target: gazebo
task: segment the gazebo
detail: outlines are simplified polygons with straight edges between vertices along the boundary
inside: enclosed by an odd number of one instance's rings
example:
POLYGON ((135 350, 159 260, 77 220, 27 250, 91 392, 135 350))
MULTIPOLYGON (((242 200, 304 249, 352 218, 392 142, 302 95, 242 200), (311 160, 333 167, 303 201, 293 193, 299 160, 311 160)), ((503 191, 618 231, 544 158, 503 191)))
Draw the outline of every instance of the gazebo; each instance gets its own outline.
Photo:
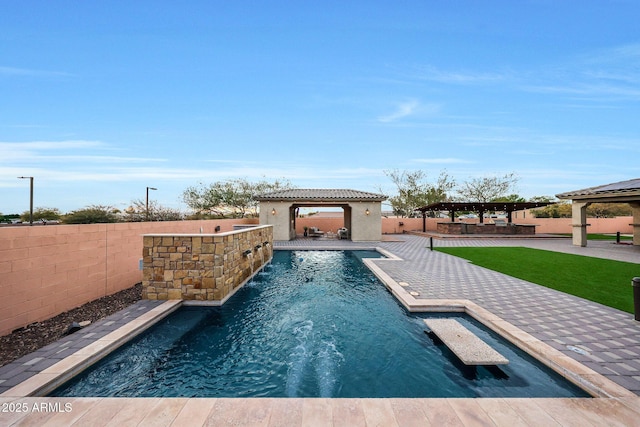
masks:
POLYGON ((551 204, 547 202, 442 202, 432 204, 416 209, 422 213, 423 223, 423 232, 426 232, 426 222, 427 212, 436 212, 447 211, 450 218, 450 223, 438 223, 438 231, 449 234, 477 234, 481 233, 502 234, 535 234, 535 226, 532 225, 512 224, 512 212, 541 207, 551 204), (470 224, 455 223, 455 212, 477 212, 479 216, 480 227, 470 224), (504 211, 507 215, 506 223, 499 222, 490 227, 484 227, 484 212, 504 211))
POLYGON ((640 178, 633 179, 579 190, 566 192, 556 195, 559 199, 572 200, 572 222, 573 230, 572 232, 574 245, 583 247, 587 245, 587 227, 588 227, 586 211, 587 206, 592 203, 629 203, 632 209, 633 221, 633 245, 640 245, 640 178))
POLYGON ((351 241, 380 241, 382 237, 381 203, 388 198, 384 195, 348 189, 290 189, 263 194, 256 197, 259 202, 259 219, 261 225, 273 225, 273 232, 274 240, 286 241, 294 239, 296 235, 296 210, 301 207, 342 207, 344 217, 344 227, 348 229, 351 241))

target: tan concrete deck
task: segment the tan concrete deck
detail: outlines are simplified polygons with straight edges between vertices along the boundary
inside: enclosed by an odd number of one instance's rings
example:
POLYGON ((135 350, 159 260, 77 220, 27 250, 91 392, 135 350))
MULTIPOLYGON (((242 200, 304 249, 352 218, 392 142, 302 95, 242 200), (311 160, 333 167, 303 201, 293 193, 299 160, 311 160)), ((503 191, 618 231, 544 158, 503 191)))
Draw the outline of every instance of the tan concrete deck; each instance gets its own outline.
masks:
POLYGON ((454 319, 423 319, 424 322, 433 333, 466 365, 490 365, 509 364, 508 359, 503 356, 454 319))
POLYGON ((465 399, 446 398, 430 399, 335 399, 261 398, 247 399, 213 398, 200 399, 174 398, 22 398, 16 399, 0 398, 0 408, 8 411, 0 413, 0 422, 4 426, 155 426, 278 426, 390 426, 545 426, 629 426, 638 425, 639 408, 637 398, 559 399, 505 399, 499 398, 465 399), (12 410, 18 407, 23 408, 25 412, 12 410))

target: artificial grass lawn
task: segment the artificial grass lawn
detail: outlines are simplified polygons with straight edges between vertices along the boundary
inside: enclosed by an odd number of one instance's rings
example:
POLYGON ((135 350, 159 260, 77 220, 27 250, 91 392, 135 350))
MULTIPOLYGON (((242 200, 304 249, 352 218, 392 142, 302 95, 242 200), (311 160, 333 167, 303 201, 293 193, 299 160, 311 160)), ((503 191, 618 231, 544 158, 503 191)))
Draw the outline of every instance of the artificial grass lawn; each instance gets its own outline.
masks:
POLYGON ((609 260, 528 248, 520 247, 456 247, 454 248, 435 248, 439 251, 466 259, 477 265, 534 283, 603 304, 633 314, 633 290, 631 284, 632 278, 640 276, 640 264, 609 260))
MULTIPOLYGON (((616 235, 614 234, 593 234, 589 233, 591 234, 587 234, 587 240, 616 240, 616 235)), ((626 235, 621 235, 620 238, 621 241, 630 241, 632 240, 632 236, 626 235)), ((572 237, 572 233, 561 233, 557 235, 560 235, 568 237, 572 237)))

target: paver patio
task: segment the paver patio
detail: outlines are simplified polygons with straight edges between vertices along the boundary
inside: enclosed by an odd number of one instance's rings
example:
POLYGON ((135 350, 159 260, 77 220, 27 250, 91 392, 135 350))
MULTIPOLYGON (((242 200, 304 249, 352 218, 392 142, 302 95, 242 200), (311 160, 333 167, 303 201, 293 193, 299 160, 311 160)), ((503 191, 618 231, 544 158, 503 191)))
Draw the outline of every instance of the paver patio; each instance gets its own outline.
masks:
MULTIPOLYGON (((27 404, 29 413, 0 412, 0 425, 30 425, 37 420, 38 424, 62 425, 79 424, 104 425, 148 423, 153 419, 156 425, 374 425, 536 425, 631 425, 640 419, 640 397, 584 399, 149 399, 79 398, 75 399, 29 398, 7 395, 0 397, 0 406, 8 408, 10 403, 27 404), (72 403, 73 411, 47 411, 34 413, 32 404, 63 402, 72 403)), ((407 290, 418 293, 417 299, 465 299, 470 300, 570 357, 639 395, 640 391, 640 324, 629 314, 473 265, 464 260, 428 249, 428 238, 410 235, 399 235, 376 244, 329 240, 297 240, 275 243, 275 249, 322 249, 382 247, 402 259, 394 262, 379 260, 373 261, 396 281, 409 283, 407 290)), ((74 348, 84 345, 129 320, 156 307, 157 303, 141 302, 77 333, 0 369, 0 395, 18 382, 59 360, 74 348)), ((526 246, 640 263, 640 248, 603 242, 590 242, 586 248, 572 246, 570 240, 486 239, 448 239, 435 241, 435 246, 467 245, 482 246, 526 246)))

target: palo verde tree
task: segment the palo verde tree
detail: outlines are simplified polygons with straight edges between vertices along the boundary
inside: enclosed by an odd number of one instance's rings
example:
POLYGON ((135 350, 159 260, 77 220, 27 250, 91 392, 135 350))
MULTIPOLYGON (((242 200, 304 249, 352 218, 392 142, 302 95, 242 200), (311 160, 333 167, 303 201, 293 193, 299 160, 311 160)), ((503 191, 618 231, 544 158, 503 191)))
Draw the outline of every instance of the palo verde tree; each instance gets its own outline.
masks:
POLYGON ((199 216, 225 218, 223 217, 241 218, 247 216, 257 216, 258 202, 254 199, 257 195, 273 191, 293 188, 291 184, 284 180, 251 182, 242 178, 215 182, 208 185, 201 183, 197 186, 188 187, 182 194, 184 202, 199 216))
POLYGON ((121 212, 112 206, 98 205, 92 205, 81 209, 73 211, 67 214, 62 217, 63 222, 69 224, 79 224, 102 223, 112 223, 119 222, 118 214, 121 212))
POLYGON ((122 219, 127 222, 154 221, 178 221, 184 219, 183 213, 178 210, 164 206, 154 200, 149 200, 147 213, 147 204, 145 200, 137 199, 132 201, 130 206, 122 212, 122 219))
MULTIPOLYGON (((62 215, 59 209, 56 208, 38 207, 33 210, 33 217, 34 221, 43 220, 59 220, 62 215)), ((21 214, 19 218, 23 221, 28 221, 30 216, 30 211, 26 211, 21 214)))
POLYGON ((389 198, 389 202, 395 215, 403 217, 412 217, 416 216, 416 209, 420 207, 434 203, 443 202, 449 200, 451 191, 455 186, 455 182, 445 171, 441 172, 435 184, 426 181, 427 173, 421 170, 410 171, 388 170, 384 170, 385 175, 390 178, 396 187, 397 191, 396 195, 389 198))
POLYGON ((611 218, 619 216, 632 216, 632 211, 631 206, 627 203, 594 203, 587 206, 587 216, 597 218, 611 218))

